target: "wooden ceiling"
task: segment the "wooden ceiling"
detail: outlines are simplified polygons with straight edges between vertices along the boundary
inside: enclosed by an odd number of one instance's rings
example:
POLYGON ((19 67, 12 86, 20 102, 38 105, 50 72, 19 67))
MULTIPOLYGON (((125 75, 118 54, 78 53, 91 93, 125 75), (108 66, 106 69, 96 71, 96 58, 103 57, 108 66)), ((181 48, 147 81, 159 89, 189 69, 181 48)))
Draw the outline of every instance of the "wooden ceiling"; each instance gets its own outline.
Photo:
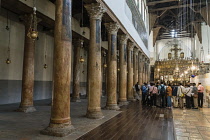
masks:
MULTIPOLYGON (((150 16, 150 29, 158 29, 157 35, 156 36, 158 40, 161 39, 167 39, 174 38, 171 33, 174 29, 176 33, 175 37, 179 38, 184 37, 193 37, 198 30, 194 27, 201 24, 200 23, 204 21, 204 20, 200 12, 202 8, 206 6, 206 0, 147 0, 147 5, 149 10, 150 16)), ((210 3, 209 0, 208 3, 210 3)))

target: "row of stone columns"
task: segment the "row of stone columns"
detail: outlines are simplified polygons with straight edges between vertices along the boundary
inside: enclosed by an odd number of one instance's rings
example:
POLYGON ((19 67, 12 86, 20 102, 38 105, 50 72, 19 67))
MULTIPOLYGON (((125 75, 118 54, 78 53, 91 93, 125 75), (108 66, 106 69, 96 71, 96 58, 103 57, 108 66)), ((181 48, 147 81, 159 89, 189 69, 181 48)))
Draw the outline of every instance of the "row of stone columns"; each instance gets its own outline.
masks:
MULTIPOLYGON (((56 0, 55 23, 54 37, 55 41, 54 51, 53 74, 53 88, 52 103, 50 123, 48 127, 40 132, 43 134, 57 136, 64 136, 70 134, 74 127, 71 125, 70 110, 70 93, 71 71, 71 62, 72 40, 71 20, 72 14, 71 12, 72 8, 72 0, 56 0)), ((119 65, 120 69, 119 78, 119 101, 117 98, 117 34, 119 27, 118 23, 106 23, 105 26, 108 31, 108 54, 107 65, 108 63, 107 72, 107 100, 106 109, 118 110, 119 108, 117 102, 118 101, 120 105, 125 105, 129 103, 126 101, 134 101, 133 88, 134 84, 138 81, 141 83, 147 81, 148 74, 144 68, 144 72, 141 64, 145 63, 142 58, 142 53, 137 49, 134 50, 134 43, 128 41, 128 35, 119 35, 120 45, 120 56, 119 65)), ((98 3, 93 3, 85 6, 90 16, 90 42, 88 50, 87 86, 88 102, 87 112, 86 117, 94 119, 102 118, 101 105, 102 78, 101 55, 101 21, 103 13, 107 10, 98 3)), ((35 44, 33 40, 28 37, 27 33, 30 26, 26 23, 26 28, 24 54, 23 82, 21 103, 20 106, 19 111, 30 112, 35 111, 33 104, 34 71, 34 48, 35 44)), ((79 101, 79 87, 80 79, 79 81, 80 67, 79 61, 80 53, 80 48, 83 40, 77 40, 75 43, 75 53, 73 79, 73 93, 72 101, 79 101)))

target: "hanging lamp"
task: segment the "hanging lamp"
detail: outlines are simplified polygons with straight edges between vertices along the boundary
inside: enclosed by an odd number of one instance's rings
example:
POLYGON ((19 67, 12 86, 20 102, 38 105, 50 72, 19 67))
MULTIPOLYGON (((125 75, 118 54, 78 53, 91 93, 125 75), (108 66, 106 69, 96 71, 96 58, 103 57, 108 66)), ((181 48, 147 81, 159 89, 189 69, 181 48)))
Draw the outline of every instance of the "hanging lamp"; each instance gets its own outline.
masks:
MULTIPOLYGON (((10 54, 10 31, 11 29, 9 27, 9 15, 7 10, 7 24, 5 29, 8 31, 8 43, 7 54, 7 58, 5 62, 7 63, 5 64, 10 64, 11 63, 10 54)), ((11 25, 11 20, 10 22, 10 27, 11 25)))

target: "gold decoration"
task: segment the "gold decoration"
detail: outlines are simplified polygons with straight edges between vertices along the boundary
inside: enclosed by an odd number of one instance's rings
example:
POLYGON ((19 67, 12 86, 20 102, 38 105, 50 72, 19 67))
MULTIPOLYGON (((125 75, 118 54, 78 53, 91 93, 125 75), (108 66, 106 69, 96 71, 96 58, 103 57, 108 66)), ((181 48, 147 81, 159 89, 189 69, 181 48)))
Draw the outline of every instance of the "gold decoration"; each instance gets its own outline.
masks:
POLYGON ((5 64, 10 64, 11 62, 11 61, 8 57, 5 62, 7 63, 5 64))
POLYGON ((48 68, 47 64, 44 64, 44 68, 47 69, 48 68))
POLYGON ((83 57, 81 56, 79 60, 82 64, 84 61, 85 61, 83 57))
POLYGON ((105 69, 107 66, 107 64, 105 62, 103 66, 104 66, 105 69))

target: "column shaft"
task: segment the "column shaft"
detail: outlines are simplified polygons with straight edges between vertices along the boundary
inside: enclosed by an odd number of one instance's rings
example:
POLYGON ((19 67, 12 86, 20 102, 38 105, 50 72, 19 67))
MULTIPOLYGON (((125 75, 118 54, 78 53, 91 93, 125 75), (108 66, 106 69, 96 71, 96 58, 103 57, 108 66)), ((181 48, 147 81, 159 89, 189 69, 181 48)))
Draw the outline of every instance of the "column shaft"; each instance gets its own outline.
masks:
POLYGON ((142 74, 141 70, 142 72, 141 61, 141 52, 139 52, 138 57, 138 61, 139 59, 138 64, 138 80, 140 85, 144 84, 142 82, 142 74))
POLYGON ((71 101, 74 102, 81 102, 79 92, 80 94, 80 73, 81 71, 80 72, 81 67, 80 69, 81 64, 79 60, 80 60, 80 54, 81 46, 83 42, 83 40, 79 39, 77 40, 76 41, 74 48, 74 55, 73 70, 73 93, 71 101))
POLYGON ((96 119, 104 117, 101 111, 101 87, 102 89, 101 82, 102 82, 101 77, 101 20, 102 16, 105 11, 105 9, 98 3, 93 3, 85 6, 90 16, 90 43, 88 53, 88 100, 87 117, 90 118, 96 119))
POLYGON ((105 25, 108 31, 108 60, 107 65, 108 63, 107 72, 107 98, 106 109, 114 110, 118 110, 119 108, 117 105, 117 32, 119 28, 119 25, 115 23, 106 23, 105 25))
POLYGON ((127 99, 130 101, 134 101, 133 88, 134 84, 133 86, 133 47, 134 47, 133 43, 129 42, 128 49, 128 68, 127 66, 128 71, 128 75, 127 79, 128 77, 127 82, 128 80, 127 85, 127 99))
POLYGON ((128 104, 127 99, 127 94, 126 96, 127 90, 127 42, 128 36, 126 35, 121 35, 120 38, 119 56, 120 69, 119 76, 119 105, 126 105, 128 104))
POLYGON ((28 15, 25 15, 23 18, 24 24, 25 22, 25 34, 24 51, 23 68, 22 81, 22 85, 21 102, 19 108, 17 111, 24 112, 28 113, 29 112, 33 112, 37 110, 33 107, 33 99, 34 81, 34 66, 35 48, 35 41, 27 36, 28 32, 31 26, 32 22, 33 15, 31 14, 28 15))
POLYGON ((53 79, 53 99, 51 111, 51 117, 49 126, 41 132, 43 134, 61 137, 69 134, 72 132, 73 126, 71 125, 70 112, 70 85, 71 79, 70 81, 71 75, 71 57, 72 41, 71 18, 72 17, 71 12, 72 6, 71 8, 72 3, 71 0, 56 0, 55 24, 55 32, 54 36, 55 42, 54 50, 53 79))

